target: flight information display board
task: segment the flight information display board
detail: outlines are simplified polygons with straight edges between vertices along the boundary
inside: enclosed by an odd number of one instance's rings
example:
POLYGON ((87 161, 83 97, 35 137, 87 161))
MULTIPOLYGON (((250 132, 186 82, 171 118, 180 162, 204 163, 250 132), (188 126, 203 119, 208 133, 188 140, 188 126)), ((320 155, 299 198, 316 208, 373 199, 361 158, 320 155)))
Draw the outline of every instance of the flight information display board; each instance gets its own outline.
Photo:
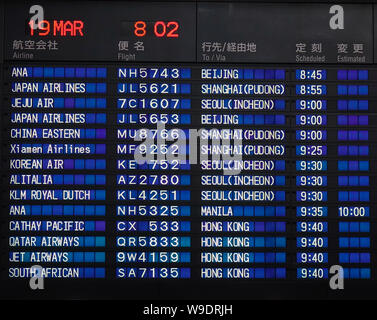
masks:
POLYGON ((373 4, 307 3, 78 1, 33 3, 9 1, 1 6, 2 22, 0 48, 2 92, 1 101, 1 296, 19 298, 219 299, 350 298, 376 298, 377 272, 377 180, 377 63, 375 34, 377 7, 373 4))

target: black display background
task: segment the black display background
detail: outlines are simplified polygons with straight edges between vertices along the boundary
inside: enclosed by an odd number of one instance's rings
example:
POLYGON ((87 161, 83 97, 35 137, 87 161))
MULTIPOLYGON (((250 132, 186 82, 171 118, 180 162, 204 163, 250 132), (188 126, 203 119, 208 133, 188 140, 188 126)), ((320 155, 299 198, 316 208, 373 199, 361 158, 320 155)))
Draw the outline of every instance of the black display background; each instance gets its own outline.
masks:
MULTIPOLYGON (((377 222, 372 213, 377 210, 375 194, 370 202, 371 210, 371 233, 372 246, 369 250, 372 254, 372 279, 368 281, 360 281, 346 280, 346 289, 342 291, 333 291, 329 289, 327 281, 296 281, 295 276, 295 241, 295 202, 291 201, 285 220, 290 224, 286 234, 288 240, 288 261, 286 265, 289 271, 287 280, 200 280, 194 272, 191 280, 114 280, 114 273, 109 266, 114 259, 113 246, 116 215, 108 213, 114 212, 112 203, 108 207, 106 218, 107 222, 107 253, 106 262, 108 279, 67 280, 45 279, 46 290, 35 292, 30 290, 26 279, 8 281, 2 272, 0 296, 6 298, 19 298, 44 299, 63 298, 78 299, 82 298, 145 299, 253 299, 328 298, 332 299, 349 298, 377 298, 375 291, 376 281, 374 277, 377 222)), ((108 115, 107 128, 113 128, 116 110, 114 102, 117 96, 110 94, 116 92, 115 87, 118 80, 114 77, 117 64, 97 62, 95 66, 106 66, 108 70, 108 108, 104 110, 108 115)), ((187 82, 192 83, 192 114, 200 113, 199 100, 199 85, 201 81, 198 75, 200 67, 217 67, 214 65, 182 64, 163 64, 168 66, 192 68, 192 79, 187 82)), ((293 123, 295 111, 293 103, 296 97, 293 91, 295 68, 319 68, 319 65, 277 65, 277 67, 289 70, 285 82, 291 91, 283 98, 289 101, 286 110, 293 123)), ((340 65, 326 65, 325 69, 332 70, 326 83, 330 88, 326 97, 329 101, 329 119, 335 120, 336 109, 334 103, 337 98, 335 91, 335 70, 340 65)), ((336 229, 338 221, 333 211, 326 220, 330 222, 329 238, 333 238, 328 249, 333 260, 337 257, 333 254, 338 250, 336 240, 338 236, 336 229)), ((335 195, 336 185, 336 152, 330 149, 333 153, 329 158, 331 163, 328 171, 329 183, 334 186, 329 201, 329 206, 336 206, 335 195)), ((2 124, 5 128, 2 132, 3 143, 7 144, 7 116, 9 116, 9 100, 3 101, 2 124)), ((2 269, 6 269, 6 260, 8 248, 6 244, 7 234, 7 224, 1 227, 2 247, 2 269)), ((87 66, 88 62, 71 61, 64 63, 60 61, 39 61, 34 65, 62 65, 87 66)), ((292 149, 287 160, 291 162, 283 175, 290 176, 291 187, 296 173, 293 163, 296 158, 292 149)), ((5 65, 3 93, 8 93, 9 83, 7 67, 11 65, 30 65, 25 62, 14 62, 6 61, 5 65)), ((274 64, 230 64, 222 67, 267 68, 275 68, 274 64)), ((193 223, 193 237, 198 231, 198 221, 202 220, 199 211, 193 209, 190 219, 193 223)), ((368 82, 370 89, 370 104, 375 105, 377 98, 376 92, 377 82, 373 80, 368 82)), ((192 242, 192 266, 197 265, 200 248, 192 242)), ((108 178, 106 187, 108 196, 115 196, 116 185, 108 178)), ((2 213, 6 212, 8 192, 7 187, 2 190, 2 213)), ((369 64, 362 67, 370 70, 370 79, 377 79, 376 68, 369 64)), ((293 124, 290 135, 285 141, 293 148, 295 144, 293 124)), ((8 147, 3 145, 2 150, 2 167, 5 168, 8 147)), ((372 164, 376 158, 376 143, 370 143, 373 154, 369 157, 372 164)), ((376 186, 376 168, 372 165, 370 174, 373 178, 371 186, 376 186)), ((113 152, 106 155, 108 165, 115 164, 113 152)), ((328 125, 329 136, 331 140, 331 132, 335 133, 334 122, 328 125)), ((3 170, 2 187, 6 184, 8 172, 3 170)), ((377 115, 373 111, 368 114, 375 122, 377 115)), ((375 136, 377 130, 370 127, 370 135, 375 136)), ((360 66, 347 65, 340 68, 360 68, 360 66)), ((142 63, 137 66, 155 66, 156 64, 142 63)), ((108 133, 115 134, 115 130, 108 129, 108 133)), ((1 215, 3 220, 8 220, 8 216, 1 215)), ((196 127, 200 123, 195 123, 190 127, 196 127)), ((192 198, 200 199, 196 195, 192 194, 192 198)), ((112 137, 108 135, 107 140, 111 141, 112 137)))

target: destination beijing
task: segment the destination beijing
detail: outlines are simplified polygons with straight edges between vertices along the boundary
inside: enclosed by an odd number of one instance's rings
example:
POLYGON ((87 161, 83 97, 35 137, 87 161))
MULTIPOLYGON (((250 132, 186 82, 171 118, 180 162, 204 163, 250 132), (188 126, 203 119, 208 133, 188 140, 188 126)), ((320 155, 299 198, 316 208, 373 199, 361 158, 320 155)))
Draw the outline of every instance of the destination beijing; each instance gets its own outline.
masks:
POLYGON ((247 69, 209 68, 202 68, 201 71, 201 79, 241 79, 250 80, 255 79, 260 80, 264 79, 269 80, 267 79, 274 80, 281 80, 285 79, 285 70, 279 69, 247 69))
POLYGON ((242 79, 242 70, 236 69, 202 69, 201 72, 201 78, 204 79, 242 79))

